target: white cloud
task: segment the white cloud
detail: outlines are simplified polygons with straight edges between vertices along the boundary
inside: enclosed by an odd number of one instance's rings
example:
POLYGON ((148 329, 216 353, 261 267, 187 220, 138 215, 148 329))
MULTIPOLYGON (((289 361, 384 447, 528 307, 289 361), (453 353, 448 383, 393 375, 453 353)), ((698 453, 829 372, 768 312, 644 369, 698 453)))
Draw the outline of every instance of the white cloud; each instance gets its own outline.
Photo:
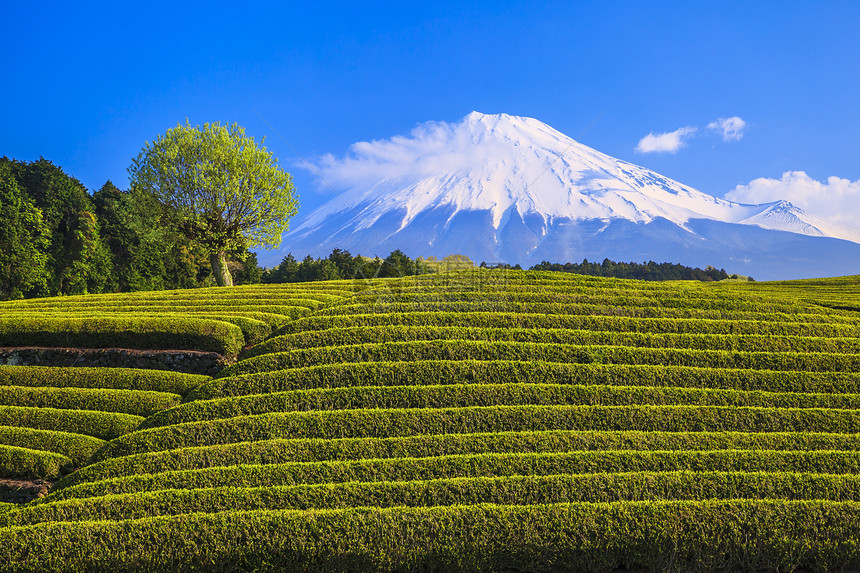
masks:
POLYGON ((426 122, 415 128, 409 136, 396 136, 389 139, 355 143, 351 146, 347 155, 341 158, 328 154, 319 158, 314 167, 332 189, 343 189, 353 187, 371 186, 383 180, 416 179, 441 173, 457 171, 479 164, 488 158, 511 153, 509 148, 491 138, 474 141, 466 129, 458 128, 462 125, 443 122, 426 122))
POLYGON ((679 149, 684 146, 685 140, 694 134, 698 129, 694 127, 689 126, 682 127, 672 132, 655 134, 652 132, 641 139, 636 147, 636 151, 640 153, 665 152, 674 153, 679 149))
POLYGON ((803 171, 790 171, 783 174, 781 179, 758 178, 745 185, 740 185, 725 195, 726 199, 743 203, 760 204, 784 199, 812 214, 849 227, 857 227, 860 220, 860 179, 854 182, 834 176, 828 178, 826 182, 820 182, 810 177, 803 171))
POLYGON ((707 128, 712 131, 719 133, 722 137, 723 141, 739 141, 743 136, 743 131, 747 124, 743 119, 737 116, 725 118, 720 118, 708 124, 707 128))

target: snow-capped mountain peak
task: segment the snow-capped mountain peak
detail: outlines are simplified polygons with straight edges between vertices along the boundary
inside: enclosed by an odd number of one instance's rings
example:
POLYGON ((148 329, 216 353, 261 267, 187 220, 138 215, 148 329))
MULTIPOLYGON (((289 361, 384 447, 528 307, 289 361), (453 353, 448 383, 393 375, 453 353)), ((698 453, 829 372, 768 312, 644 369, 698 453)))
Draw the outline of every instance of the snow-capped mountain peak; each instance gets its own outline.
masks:
POLYGON ((784 201, 760 205, 747 205, 717 198, 636 165, 609 156, 584 145, 537 120, 505 114, 488 115, 473 111, 457 123, 431 122, 420 125, 408 136, 354 144, 345 158, 324 157, 316 168, 339 194, 300 220, 284 238, 284 249, 322 254, 334 246, 365 252, 389 245, 411 249, 413 255, 447 255, 440 248, 467 254, 469 241, 479 245, 480 258, 528 263, 546 247, 558 244, 557 230, 578 227, 595 234, 608 225, 672 225, 688 234, 697 235, 692 222, 707 221, 785 231, 809 236, 834 237, 860 243, 860 231, 835 226, 784 201))

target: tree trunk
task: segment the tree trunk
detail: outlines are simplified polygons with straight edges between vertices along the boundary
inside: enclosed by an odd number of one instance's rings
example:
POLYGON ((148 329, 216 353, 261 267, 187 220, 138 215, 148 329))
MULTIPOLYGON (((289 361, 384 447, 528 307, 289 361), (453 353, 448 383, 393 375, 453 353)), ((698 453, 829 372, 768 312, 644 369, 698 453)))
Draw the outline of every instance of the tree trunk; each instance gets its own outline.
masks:
POLYGON ((232 277, 227 265, 226 255, 224 251, 210 253, 210 261, 215 279, 218 286, 233 286, 233 282, 232 277))

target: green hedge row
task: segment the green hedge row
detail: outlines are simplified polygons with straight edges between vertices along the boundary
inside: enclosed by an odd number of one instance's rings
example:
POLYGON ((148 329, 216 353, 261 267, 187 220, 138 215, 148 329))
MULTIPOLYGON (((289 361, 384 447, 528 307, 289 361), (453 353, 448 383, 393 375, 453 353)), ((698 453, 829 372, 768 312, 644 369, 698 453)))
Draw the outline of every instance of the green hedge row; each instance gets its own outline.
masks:
POLYGON ((429 360, 404 362, 373 362, 330 364, 217 378, 199 386, 189 395, 190 399, 206 399, 304 389, 378 385, 393 386, 474 383, 511 383, 523 380, 535 383, 554 384, 584 384, 630 386, 666 386, 785 392, 831 393, 860 393, 860 373, 846 372, 811 372, 706 368, 679 366, 613 364, 572 364, 535 361, 477 360, 429 360))
POLYGON ((629 502, 515 506, 488 505, 440 507, 301 511, 234 511, 111 522, 62 522, 0 529, 0 571, 29 572, 143 570, 153 572, 216 571, 500 571, 722 570, 817 571, 852 570, 860 567, 860 506, 857 502, 740 500, 732 501, 629 502))
POLYGON ((8 445, 0 444, 0 477, 15 478, 33 478, 54 479, 70 471, 74 465, 73 461, 59 453, 8 445))
POLYGON ((131 300, 152 301, 195 300, 201 301, 242 298, 247 299, 271 299, 296 298, 317 300, 326 303, 334 302, 353 294, 353 290, 344 290, 329 282, 297 285, 247 285, 234 287, 227 289, 216 287, 159 291, 138 291, 134 292, 79 295, 1 302, 0 307, 10 307, 14 308, 32 305, 37 305, 54 301, 66 301, 72 303, 127 301, 131 300))
POLYGON ((222 321, 205 319, 118 316, 89 319, 69 317, 61 318, 0 318, 0 346, 28 346, 110 348, 117 347, 144 349, 175 349, 209 351, 225 355, 237 355, 244 345, 244 339, 240 328, 222 321))
POLYGON ((105 440, 109 440, 134 430, 142 422, 143 417, 129 414, 97 411, 10 406, 0 405, 0 426, 15 426, 82 434, 105 440))
POLYGON ((312 315, 285 324, 272 334, 278 335, 339 328, 393 326, 416 326, 498 328, 555 328, 581 330, 689 334, 717 334, 791 336, 806 336, 836 338, 860 338, 860 324, 832 323, 780 322, 754 320, 728 320, 685 318, 637 318, 633 317, 487 312, 454 313, 453 312, 376 313, 337 316, 329 315, 312 315))
MULTIPOLYGON (((144 316, 157 315, 164 313, 175 313, 181 310, 182 316, 190 316, 200 313, 207 313, 219 308, 203 301, 196 305, 179 308, 168 301, 161 305, 142 305, 126 304, 115 312, 111 312, 109 316, 114 316, 118 319, 137 314, 144 316)), ((309 314, 312 310, 303 306, 269 305, 264 306, 256 304, 252 301, 240 301, 236 305, 221 308, 232 315, 242 315, 246 313, 264 312, 268 314, 277 314, 292 320, 309 314)), ((0 319, 7 319, 14 318, 22 314, 22 310, 14 309, 4 310, 0 304, 0 319)), ((105 310, 94 310, 99 314, 105 314, 105 310)), ((86 312, 78 308, 76 312, 86 312)), ((59 309, 55 312, 64 312, 59 309)))
POLYGON ((0 405, 114 412, 120 412, 145 417, 162 410, 178 405, 182 398, 177 394, 148 391, 94 388, 67 388, 16 386, 3 386, 0 392, 0 405))
POLYGON ((206 314, 197 313, 190 315, 186 315, 176 312, 173 313, 159 313, 160 316, 166 317, 171 316, 180 320, 184 320, 190 318, 208 320, 216 320, 232 324, 237 326, 241 329, 244 339, 244 345, 254 345, 263 341, 272 334, 272 327, 266 322, 250 317, 237 314, 218 313, 206 314))
POLYGON ((192 489, 222 487, 264 487, 284 485, 320 485, 355 482, 390 482, 461 478, 571 474, 692 471, 701 472, 785 472, 853 475, 860 471, 860 453, 837 451, 754 451, 732 450, 702 451, 633 451, 612 450, 548 453, 493 453, 414 458, 395 458, 303 463, 287 462, 276 464, 223 466, 140 475, 133 475, 78 484, 54 491, 37 503, 171 489, 192 489))
POLYGON ((748 311, 774 313, 832 314, 831 310, 817 306, 789 302, 783 299, 751 299, 741 296, 722 296, 711 293, 681 293, 667 289, 660 293, 640 293, 618 289, 600 291, 585 291, 580 293, 543 291, 537 292, 490 292, 484 291, 462 292, 418 292, 405 294, 371 293, 359 293, 350 298, 350 304, 363 304, 368 306, 398 304, 408 304, 420 307, 427 303, 457 303, 478 302, 486 304, 497 303, 543 303, 596 305, 622 307, 649 308, 654 307, 663 308, 730 311, 748 311))
MULTIPOLYGON (((238 311, 229 310, 221 311, 209 309, 186 312, 181 308, 170 306, 146 308, 125 306, 114 309, 82 309, 78 308, 64 309, 39 309, 19 311, 5 314, 0 311, 0 319, 5 318, 31 319, 50 318, 54 319, 72 317, 78 319, 121 319, 132 317, 139 319, 148 318, 169 318, 207 320, 217 320, 233 324, 241 328, 249 344, 253 344, 263 340, 270 336, 274 329, 281 328, 293 320, 290 316, 254 310, 238 311)), ((295 317, 304 316, 308 313, 296 312, 290 314, 295 317)))
POLYGON ((660 298, 669 298, 690 297, 699 298, 710 297, 718 299, 732 298, 770 303, 809 304, 804 298, 808 298, 809 291, 805 291, 807 296, 785 296, 783 287, 776 290, 770 289, 760 283, 754 286, 754 290, 735 288, 714 288, 715 285, 696 284, 688 282, 676 282, 638 281, 627 280, 625 281, 608 281, 587 283, 575 281, 562 282, 556 281, 519 282, 453 285, 441 284, 392 284, 369 288, 356 294, 365 295, 371 294, 390 295, 421 293, 482 292, 499 294, 510 293, 531 293, 540 292, 570 294, 616 295, 625 293, 643 297, 660 298))
POLYGON ((302 348, 426 340, 477 340, 589 345, 619 346, 760 352, 793 352, 860 353, 860 338, 823 338, 819 337, 762 335, 647 333, 562 329, 413 326, 386 326, 335 328, 279 336, 266 341, 247 351, 243 356, 250 357, 302 348))
POLYGON ((88 465, 65 477, 55 486, 60 489, 88 481, 97 481, 124 476, 243 464, 275 464, 287 462, 311 462, 379 458, 416 457, 430 457, 460 454, 551 452, 590 450, 711 450, 728 449, 751 450, 860 450, 860 434, 835 434, 804 432, 785 433, 618 431, 588 431, 552 430, 548 431, 495 432, 489 433, 426 435, 387 438, 291 439, 277 439, 209 446, 183 448, 111 458, 88 465))
MULTIPOLYGON (((773 300, 773 296, 762 296, 757 292, 750 291, 744 292, 698 288, 694 285, 681 283, 666 283, 648 281, 598 282, 587 283, 578 281, 539 281, 535 282, 485 283, 478 282, 463 285, 404 283, 374 286, 356 294, 363 295, 392 295, 421 293, 482 292, 499 294, 524 292, 529 293, 541 292, 577 294, 592 293, 597 295, 627 293, 648 297, 712 296, 716 298, 740 297, 751 300, 773 300)), ((779 297, 780 302, 787 297, 779 297)))
MULTIPOLYGON (((190 318, 209 320, 217 320, 238 326, 241 330, 246 344, 250 345, 259 343, 267 338, 272 332, 272 327, 266 322, 237 314, 214 313, 210 314, 196 313, 188 315, 179 313, 174 310, 154 313, 132 313, 136 319, 148 318, 184 320, 190 318)), ((15 313, 14 317, 18 319, 32 319, 37 320, 49 318, 54 319, 64 319, 71 316, 76 319, 99 320, 111 320, 117 318, 124 318, 124 312, 96 311, 80 311, 75 309, 64 311, 31 311, 15 313)), ((288 317, 282 317, 281 326, 288 317)))
POLYGON ((207 376, 157 370, 117 368, 85 367, 65 368, 61 367, 15 366, 0 365, 0 386, 39 386, 122 389, 161 392, 183 395, 211 379, 207 376))
POLYGON ((104 440, 76 433, 63 432, 11 426, 0 426, 0 444, 4 445, 58 453, 68 458, 77 465, 83 465, 92 455, 98 449, 104 445, 104 440))
POLYGON ((0 516, 0 526, 27 525, 48 521, 123 520, 201 512, 211 513, 229 510, 344 509, 355 507, 422 507, 481 504, 524 505, 582 502, 605 503, 622 501, 732 499, 762 499, 860 501, 860 475, 846 475, 770 472, 650 472, 606 473, 460 478, 386 482, 356 482, 332 484, 255 487, 223 487, 200 489, 171 489, 42 503, 0 516))
POLYGON ((196 422, 143 430, 125 435, 107 444, 94 455, 93 461, 118 456, 184 447, 260 440, 283 437, 298 438, 389 437, 409 435, 529 430, 561 430, 744 431, 798 431, 845 433, 860 432, 860 410, 745 408, 705 406, 492 406, 486 407, 412 409, 373 409, 272 413, 196 422))
POLYGON ((345 304, 319 309, 316 314, 336 316, 373 313, 451 312, 494 312, 602 316, 619 316, 645 318, 686 318, 728 320, 749 320, 773 322, 800 322, 857 324, 857 318, 848 314, 838 314, 834 312, 825 314, 803 313, 789 313, 717 310, 691 308, 683 309, 654 307, 644 308, 589 304, 536 303, 497 303, 476 301, 441 303, 429 302, 417 304, 402 303, 369 305, 345 304))
POLYGON ((257 311, 246 311, 242 312, 224 311, 197 311, 190 315, 194 317, 219 319, 233 316, 253 319, 265 323, 269 328, 269 333, 267 336, 271 334, 273 330, 282 327, 291 322, 290 318, 283 315, 257 311))
POLYGON ((2 310, 9 311, 13 309, 17 312, 26 311, 32 312, 39 311, 105 311, 118 310, 123 311, 127 308, 139 309, 150 307, 163 307, 181 310, 190 307, 197 307, 205 304, 211 308, 221 310, 229 310, 233 307, 254 304, 261 307, 278 306, 289 306, 302 307, 312 310, 322 307, 323 303, 312 298, 297 297, 279 298, 245 298, 234 292, 229 298, 216 298, 188 296, 156 299, 150 298, 145 299, 130 297, 120 297, 113 300, 107 300, 94 297, 82 300, 71 300, 67 297, 32 299, 15 304, 0 306, 2 310))
POLYGON ((635 364, 685 366, 708 368, 730 368, 820 372, 824 371, 851 372, 860 371, 860 355, 825 353, 785 353, 649 348, 493 341, 434 340, 380 343, 301 349, 253 357, 225 368, 216 377, 223 377, 331 363, 383 361, 456 360, 506 360, 572 363, 635 364))
POLYGON ((515 382, 511 383, 344 387, 329 389, 310 389, 191 402, 152 414, 140 425, 139 429, 273 412, 389 408, 452 408, 478 406, 543 405, 594 405, 613 406, 636 405, 686 405, 743 407, 860 409, 860 394, 787 393, 668 387, 544 384, 515 382))

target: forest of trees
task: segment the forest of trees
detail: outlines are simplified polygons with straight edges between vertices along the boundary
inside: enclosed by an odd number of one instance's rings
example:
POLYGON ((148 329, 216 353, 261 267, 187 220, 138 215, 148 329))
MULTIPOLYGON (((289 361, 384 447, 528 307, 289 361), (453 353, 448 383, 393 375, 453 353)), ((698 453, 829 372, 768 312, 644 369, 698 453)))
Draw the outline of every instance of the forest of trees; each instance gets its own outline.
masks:
MULTIPOLYGON (((109 181, 91 195, 80 182, 46 159, 28 162, 1 157, 0 165, 0 299, 44 296, 196 287, 212 284, 212 274, 208 255, 195 246, 183 235, 164 223, 167 214, 149 195, 120 190, 109 181)), ((255 254, 246 252, 234 254, 230 264, 236 273, 236 283, 251 282, 260 277, 255 254)))

